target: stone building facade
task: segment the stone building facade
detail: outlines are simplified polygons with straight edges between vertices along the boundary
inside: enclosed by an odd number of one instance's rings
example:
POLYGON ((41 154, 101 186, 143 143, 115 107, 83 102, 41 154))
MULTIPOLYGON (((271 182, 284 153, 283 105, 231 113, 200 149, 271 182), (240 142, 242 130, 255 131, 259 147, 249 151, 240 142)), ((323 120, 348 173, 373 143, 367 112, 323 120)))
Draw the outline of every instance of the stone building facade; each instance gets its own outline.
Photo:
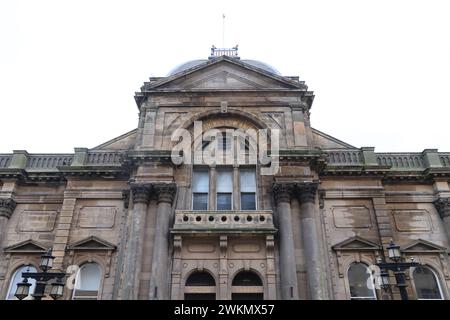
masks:
MULTIPOLYGON (((376 153, 372 147, 357 148, 311 127, 310 112, 314 95, 298 77, 285 77, 273 68, 258 61, 239 59, 236 49, 226 50, 213 49, 209 59, 192 61, 178 67, 166 77, 150 78, 135 96, 139 112, 138 128, 93 148, 76 148, 72 154, 30 154, 22 150, 0 155, 0 299, 14 298, 14 286, 27 265, 37 270, 41 254, 51 248, 55 258, 54 269, 70 273, 63 299, 249 299, 399 299, 398 289, 384 290, 362 283, 376 280, 376 262, 388 260, 386 247, 392 239, 399 245, 406 261, 412 258, 421 265, 407 272, 407 288, 410 299, 450 299, 450 279, 448 258, 450 229, 450 153, 441 153, 434 149, 408 153, 376 153), (178 153, 188 159, 194 152, 209 147, 205 140, 195 134, 195 124, 201 121, 203 131, 216 128, 222 152, 238 140, 226 130, 252 129, 256 132, 279 132, 277 141, 269 134, 268 145, 277 147, 279 170, 271 174, 261 174, 272 165, 276 154, 270 154, 272 161, 254 164, 189 162, 174 163, 171 150, 185 138, 173 138, 176 131, 182 129, 194 138, 189 142, 190 152, 178 153)), ((243 151, 249 156, 260 153, 244 138, 243 151)))

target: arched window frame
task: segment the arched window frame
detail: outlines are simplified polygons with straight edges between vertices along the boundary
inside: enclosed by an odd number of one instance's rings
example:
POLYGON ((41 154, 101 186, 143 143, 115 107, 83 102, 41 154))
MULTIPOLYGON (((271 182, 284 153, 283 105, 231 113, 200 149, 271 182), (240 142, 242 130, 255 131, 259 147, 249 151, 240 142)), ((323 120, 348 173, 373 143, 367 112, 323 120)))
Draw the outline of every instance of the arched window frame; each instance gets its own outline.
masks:
MULTIPOLYGON (((9 299, 10 295, 14 285, 14 280, 18 272, 24 273, 22 272, 27 272, 27 268, 34 268, 34 271, 30 269, 30 272, 37 272, 38 268, 37 267, 33 265, 28 265, 22 264, 17 267, 14 270, 9 278, 9 280, 8 289, 6 293, 5 300, 14 300, 17 298, 9 299)), ((34 298, 30 295, 33 294, 34 293, 35 285, 35 280, 31 279, 28 279, 29 283, 34 283, 30 288, 30 294, 27 298, 24 299, 29 300, 33 299, 34 298)), ((22 281, 23 277, 20 277, 20 279, 18 283, 22 281)))
POLYGON ((431 271, 437 284, 441 298, 439 299, 423 299, 418 298, 418 295, 415 280, 414 274, 417 268, 418 267, 414 267, 411 271, 411 282, 414 289, 414 293, 417 300, 445 300, 445 294, 443 288, 441 284, 441 278, 437 271, 435 271, 435 268, 427 264, 423 264, 425 265, 420 265, 419 267, 425 268, 431 271))
POLYGON ((243 269, 239 269, 241 270, 237 270, 229 279, 229 282, 231 286, 230 294, 230 298, 232 298, 235 293, 237 294, 242 293, 253 293, 262 294, 263 300, 266 296, 266 290, 265 279, 260 272, 254 269, 247 270, 243 269), (255 274, 260 280, 261 281, 261 285, 257 286, 256 285, 248 286, 238 286, 240 285, 234 286, 232 285, 234 281, 234 279, 242 272, 251 272, 255 274))
POLYGON ((348 293, 350 300, 377 300, 377 294, 375 286, 375 280, 373 274, 370 270, 369 266, 366 262, 358 261, 354 261, 350 263, 349 264, 346 270, 345 276, 348 293), (373 295, 372 297, 366 296, 368 297, 353 297, 351 294, 350 283, 349 272, 351 268, 351 267, 356 264, 361 264, 369 271, 371 283, 373 284, 372 293, 373 291, 373 295))
MULTIPOLYGON (((82 300, 80 299, 75 299, 76 290, 77 282, 79 278, 79 274, 81 271, 82 267, 88 264, 96 264, 100 272, 99 278, 100 276, 99 283, 97 293, 96 300, 101 300, 103 283, 104 274, 104 270, 102 266, 102 264, 97 261, 86 261, 79 264, 79 268, 75 276, 74 286, 72 291, 71 294, 71 299, 74 300, 82 300)), ((92 300, 94 299, 89 299, 92 300)))
POLYGON ((214 294, 216 300, 219 296, 219 292, 218 279, 216 279, 215 275, 210 270, 204 269, 201 270, 197 269, 192 269, 189 273, 188 272, 184 278, 183 285, 183 297, 187 294, 197 293, 202 294, 214 294), (191 286, 187 285, 189 278, 196 273, 207 273, 214 281, 215 285, 213 286, 191 286))

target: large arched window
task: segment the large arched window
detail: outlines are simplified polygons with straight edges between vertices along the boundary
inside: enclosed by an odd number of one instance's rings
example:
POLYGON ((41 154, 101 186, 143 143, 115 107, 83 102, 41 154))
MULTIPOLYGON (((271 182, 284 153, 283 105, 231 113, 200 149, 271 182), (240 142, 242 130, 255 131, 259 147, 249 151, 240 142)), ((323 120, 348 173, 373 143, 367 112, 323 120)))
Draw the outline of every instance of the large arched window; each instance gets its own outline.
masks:
POLYGON ((206 130, 198 139, 193 143, 194 153, 194 163, 203 165, 194 167, 192 182, 192 210, 220 210, 224 211, 235 210, 257 210, 257 198, 256 167, 258 151, 257 136, 256 130, 250 128, 246 131, 230 127, 216 127, 206 130), (214 162, 218 166, 212 171, 205 166, 214 162), (239 168, 234 167, 237 163, 239 168))
POLYGON ((73 300, 97 300, 101 281, 101 271, 100 266, 96 263, 86 263, 81 266, 77 273, 73 293, 73 300))
POLYGON ((185 300, 216 300, 216 284, 214 279, 208 272, 202 271, 198 271, 190 275, 186 281, 185 288, 185 292, 184 296, 185 300))
MULTIPOLYGON (((32 266, 20 266, 16 271, 11 279, 11 280, 6 298, 6 300, 17 300, 16 296, 15 298, 15 293, 17 288, 17 284, 23 281, 22 273, 25 272, 37 272, 36 268, 32 266)), ((32 299, 31 293, 33 295, 35 287, 36 281, 36 280, 29 278, 27 283, 31 283, 31 286, 29 291, 30 295, 26 298, 24 299, 32 299)))
POLYGON ((434 272, 429 268, 425 266, 420 266, 415 268, 413 274, 415 289, 417 294, 417 298, 421 300, 442 300, 443 297, 439 282, 434 272))
POLYGON ((354 300, 367 299, 376 299, 376 295, 373 278, 371 271, 365 264, 361 263, 354 263, 349 266, 348 272, 348 281, 350 292, 350 298, 354 300))
POLYGON ((261 279, 255 272, 249 271, 240 271, 234 278, 232 282, 232 300, 263 300, 263 284, 261 279))

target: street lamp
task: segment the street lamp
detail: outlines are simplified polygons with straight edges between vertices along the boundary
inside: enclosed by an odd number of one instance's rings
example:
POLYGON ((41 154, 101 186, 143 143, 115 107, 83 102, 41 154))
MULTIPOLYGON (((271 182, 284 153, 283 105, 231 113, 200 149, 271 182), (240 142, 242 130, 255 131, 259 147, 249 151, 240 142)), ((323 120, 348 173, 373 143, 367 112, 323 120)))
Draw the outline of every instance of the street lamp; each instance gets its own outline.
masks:
POLYGON ((393 261, 393 263, 381 262, 381 261, 376 264, 380 269, 381 286, 384 290, 388 289, 391 285, 389 281, 389 270, 393 272, 395 276, 396 280, 396 285, 399 289, 402 300, 408 300, 408 296, 406 288, 407 286, 405 279, 405 270, 415 266, 420 265, 418 263, 413 261, 409 262, 402 262, 400 246, 396 245, 392 239, 390 243, 387 247, 389 259, 393 261))
POLYGON ((29 295, 29 291, 30 289, 31 283, 28 283, 28 279, 26 278, 24 278, 23 282, 17 284, 17 287, 15 295, 19 300, 23 300, 25 298, 29 295))
POLYGON ((389 246, 387 246, 388 254, 389 258, 395 262, 398 262, 401 258, 400 246, 395 244, 393 241, 394 240, 391 240, 389 246))
POLYGON ((15 295, 19 300, 22 300, 28 296, 31 284, 28 282, 28 278, 34 279, 36 280, 36 284, 34 292, 32 295, 36 300, 41 300, 45 295, 45 289, 47 285, 50 280, 55 279, 55 280, 51 285, 51 289, 50 296, 55 300, 62 297, 64 285, 63 280, 66 275, 65 273, 57 272, 48 272, 53 266, 53 261, 55 257, 51 255, 53 254, 50 248, 46 253, 41 256, 40 268, 43 272, 22 272, 23 281, 17 284, 17 287, 15 295))

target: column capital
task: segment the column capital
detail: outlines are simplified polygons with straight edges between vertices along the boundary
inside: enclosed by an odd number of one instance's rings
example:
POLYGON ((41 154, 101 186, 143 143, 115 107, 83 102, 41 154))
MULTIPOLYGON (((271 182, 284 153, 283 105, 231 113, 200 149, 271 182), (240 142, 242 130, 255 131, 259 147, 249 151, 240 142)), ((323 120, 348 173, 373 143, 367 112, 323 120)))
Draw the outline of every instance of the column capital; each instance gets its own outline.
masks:
POLYGON ((301 203, 306 203, 308 202, 315 203, 316 194, 318 186, 318 182, 303 182, 305 183, 300 183, 296 184, 296 191, 298 196, 301 203))
POLYGON ((450 198, 439 198, 433 202, 437 210, 441 217, 441 218, 445 218, 450 216, 450 198))
POLYGON ((13 212, 16 206, 16 202, 11 198, 0 198, 0 217, 5 217, 9 219, 13 212))
POLYGON ((290 203, 291 195, 294 189, 294 184, 292 183, 280 183, 277 182, 273 183, 272 188, 276 203, 280 203, 285 202, 290 203))
POLYGON ((130 187, 132 194, 133 203, 143 203, 147 204, 149 200, 150 197, 151 185, 145 184, 134 184, 130 186, 130 187))
POLYGON ((174 183, 159 183, 153 185, 153 189, 154 189, 157 195, 157 199, 158 203, 163 202, 170 203, 171 205, 173 201, 176 193, 176 184, 174 183))

